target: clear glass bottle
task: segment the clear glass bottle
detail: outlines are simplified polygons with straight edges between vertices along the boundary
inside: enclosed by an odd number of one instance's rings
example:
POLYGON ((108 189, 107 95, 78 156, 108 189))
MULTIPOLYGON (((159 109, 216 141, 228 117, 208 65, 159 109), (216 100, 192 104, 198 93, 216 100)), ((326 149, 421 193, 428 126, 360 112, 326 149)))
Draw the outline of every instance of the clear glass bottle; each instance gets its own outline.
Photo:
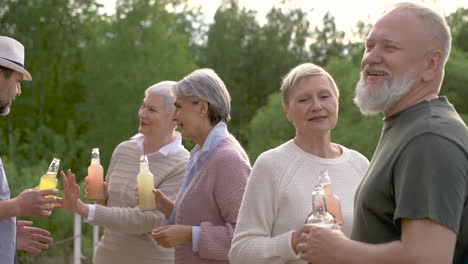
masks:
MULTIPOLYGON (((51 189, 55 189, 57 186, 58 181, 57 180, 57 175, 59 168, 60 163, 60 159, 56 158, 53 158, 52 162, 51 162, 47 171, 46 174, 41 177, 38 189, 41 190, 51 189)), ((48 195, 50 196, 46 196, 46 197, 50 197, 53 195, 48 195)))
POLYGON ((146 155, 142 155, 140 159, 140 171, 137 177, 137 181, 139 200, 139 206, 142 211, 152 210, 156 209, 155 197, 153 193, 154 185, 154 176, 149 169, 148 161, 146 155))
POLYGON ((330 228, 334 225, 335 221, 333 216, 329 213, 328 213, 324 195, 323 189, 321 185, 317 185, 313 187, 312 198, 312 211, 307 220, 306 221, 307 224, 311 224, 330 228))
POLYGON ((92 148, 91 164, 88 168, 87 189, 87 199, 94 200, 104 200, 105 197, 104 192, 103 168, 100 163, 99 148, 92 148))
POLYGON ((320 172, 319 184, 323 187, 326 205, 328 212, 332 214, 335 218, 335 221, 343 225, 343 221, 341 205, 340 201, 338 196, 334 194, 332 189, 331 182, 328 171, 326 170, 320 172))

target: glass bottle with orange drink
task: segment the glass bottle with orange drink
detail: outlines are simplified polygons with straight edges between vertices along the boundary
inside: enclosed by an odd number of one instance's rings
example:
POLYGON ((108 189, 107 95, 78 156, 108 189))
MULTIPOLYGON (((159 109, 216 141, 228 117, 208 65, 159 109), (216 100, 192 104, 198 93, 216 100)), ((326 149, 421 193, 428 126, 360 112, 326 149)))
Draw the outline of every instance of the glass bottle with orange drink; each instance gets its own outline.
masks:
POLYGON ((86 198, 93 200, 104 200, 105 196, 104 193, 103 168, 100 163, 99 148, 92 148, 92 154, 91 163, 88 168, 87 187, 87 194, 86 198))
POLYGON ((341 225, 343 225, 343 221, 341 205, 340 201, 338 196, 334 194, 332 189, 331 182, 328 171, 326 170, 320 172, 320 176, 319 183, 323 188, 325 200, 328 212, 330 212, 334 217, 336 222, 340 224, 341 225))

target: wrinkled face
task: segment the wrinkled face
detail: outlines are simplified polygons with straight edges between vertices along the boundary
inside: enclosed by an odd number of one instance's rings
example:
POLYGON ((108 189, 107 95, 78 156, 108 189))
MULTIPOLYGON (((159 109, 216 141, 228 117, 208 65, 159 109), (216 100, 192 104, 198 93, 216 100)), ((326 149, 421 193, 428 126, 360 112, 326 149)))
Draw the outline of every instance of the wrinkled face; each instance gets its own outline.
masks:
POLYGON ((175 105, 176 109, 173 116, 173 120, 176 121, 178 126, 181 130, 182 137, 193 141, 197 138, 200 133, 200 128, 202 123, 206 117, 203 117, 201 109, 201 99, 199 102, 195 103, 190 100, 184 96, 176 97, 175 105))
POLYGON ((21 96, 21 89, 20 82, 23 77, 21 73, 15 71, 11 74, 9 78, 6 78, 3 72, 0 69, 0 115, 8 115, 10 111, 10 107, 12 103, 16 96, 21 96))
POLYGON ((295 126, 297 134, 310 135, 327 135, 336 124, 338 115, 338 99, 333 90, 331 83, 325 75, 321 75, 302 78, 292 90, 289 99, 289 106, 284 106, 287 117, 295 126))
POLYGON ((361 68, 361 78, 356 88, 356 93, 355 102, 364 114, 371 114, 384 111, 395 104, 415 86, 421 79, 421 75, 423 68, 424 57, 429 47, 427 43, 431 39, 430 34, 424 31, 424 25, 421 19, 409 11, 405 10, 394 10, 387 14, 376 23, 369 35, 366 41, 366 48, 362 59, 361 68))
POLYGON ((174 121, 172 119, 172 115, 168 112, 168 108, 163 97, 158 95, 150 94, 144 98, 143 103, 139 110, 138 114, 140 122, 138 131, 146 136, 157 136, 163 133, 167 133, 171 132, 175 125, 174 121))

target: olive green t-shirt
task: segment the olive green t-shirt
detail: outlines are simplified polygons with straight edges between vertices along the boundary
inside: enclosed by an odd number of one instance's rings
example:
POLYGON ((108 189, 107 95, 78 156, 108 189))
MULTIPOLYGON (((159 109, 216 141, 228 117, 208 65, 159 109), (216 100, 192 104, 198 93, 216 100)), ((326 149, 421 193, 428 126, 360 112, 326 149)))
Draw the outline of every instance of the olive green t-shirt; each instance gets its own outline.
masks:
POLYGON ((402 111, 386 119, 380 140, 370 164, 369 168, 356 193, 354 221, 351 238, 358 241, 375 244, 393 241, 401 239, 401 219, 416 219, 427 218, 454 231, 457 235, 457 241, 453 263, 462 264, 468 264, 468 129, 455 110, 444 96, 430 101, 424 101, 402 111))

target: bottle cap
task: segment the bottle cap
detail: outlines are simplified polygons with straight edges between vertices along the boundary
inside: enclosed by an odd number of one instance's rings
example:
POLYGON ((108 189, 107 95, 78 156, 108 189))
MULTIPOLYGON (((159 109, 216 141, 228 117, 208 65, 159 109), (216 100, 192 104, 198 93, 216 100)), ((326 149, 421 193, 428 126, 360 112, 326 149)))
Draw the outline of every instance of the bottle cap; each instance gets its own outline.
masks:
POLYGON ((60 159, 56 158, 53 158, 52 162, 50 164, 48 169, 47 174, 57 174, 59 169, 60 159))
POLYGON ((147 156, 145 155, 141 155, 140 159, 140 163, 147 164, 148 164, 147 156))
POLYGON ((92 159, 99 159, 99 148, 93 148, 92 151, 92 159))
POLYGON ((331 184, 331 181, 329 177, 328 170, 323 170, 325 171, 321 171, 320 174, 319 180, 319 184, 323 186, 326 185, 331 184))

